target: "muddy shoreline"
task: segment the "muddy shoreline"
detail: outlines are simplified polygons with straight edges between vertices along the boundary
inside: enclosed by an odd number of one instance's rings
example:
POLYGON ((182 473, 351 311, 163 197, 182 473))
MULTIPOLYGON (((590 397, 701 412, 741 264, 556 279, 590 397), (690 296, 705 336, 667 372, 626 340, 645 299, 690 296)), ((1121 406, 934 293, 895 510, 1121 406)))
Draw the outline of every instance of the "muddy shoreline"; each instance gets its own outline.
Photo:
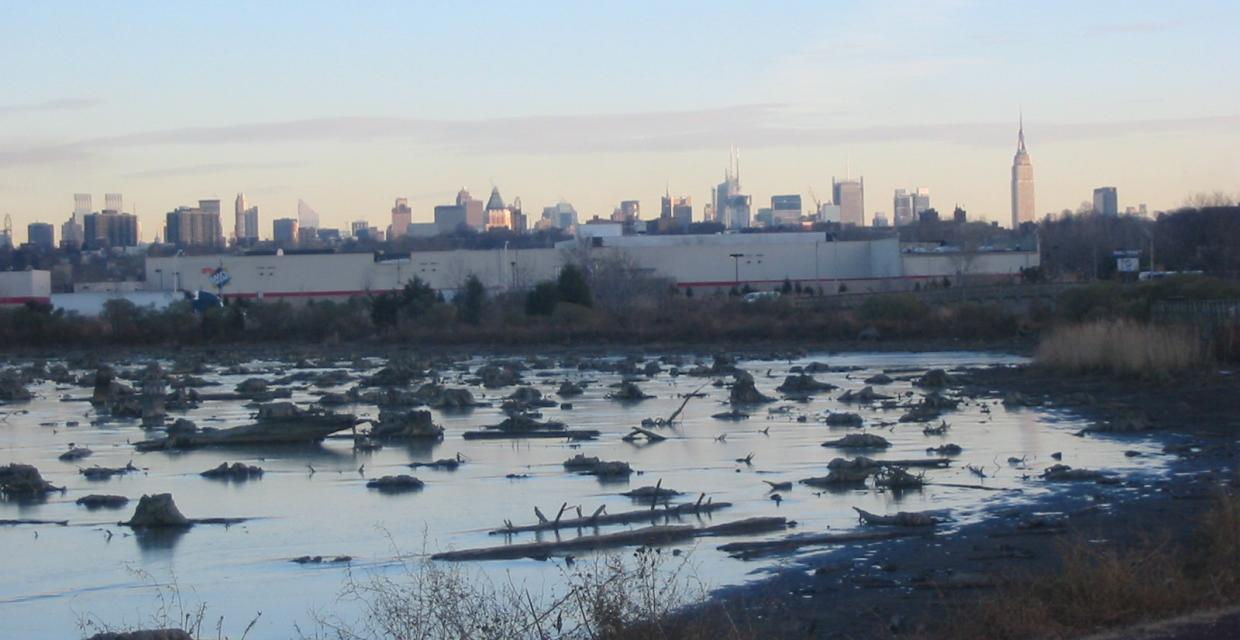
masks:
POLYGON ((1030 366, 972 370, 954 375, 954 385, 973 397, 1018 399, 1030 406, 1062 411, 1091 420, 1101 429, 1128 427, 1128 433, 1085 433, 1082 437, 1162 444, 1167 459, 1165 474, 1130 473, 1117 484, 1066 483, 1018 508, 998 508, 981 522, 941 528, 932 535, 853 545, 790 558, 765 579, 716 591, 708 607, 722 607, 738 627, 768 638, 939 637, 958 614, 954 605, 991 591, 1005 581, 1058 570, 1062 545, 1081 540, 1124 548, 1154 535, 1187 542, 1222 487, 1235 485, 1240 436, 1240 383, 1224 370, 1173 382, 1130 381, 1093 377, 1067 377, 1030 366))

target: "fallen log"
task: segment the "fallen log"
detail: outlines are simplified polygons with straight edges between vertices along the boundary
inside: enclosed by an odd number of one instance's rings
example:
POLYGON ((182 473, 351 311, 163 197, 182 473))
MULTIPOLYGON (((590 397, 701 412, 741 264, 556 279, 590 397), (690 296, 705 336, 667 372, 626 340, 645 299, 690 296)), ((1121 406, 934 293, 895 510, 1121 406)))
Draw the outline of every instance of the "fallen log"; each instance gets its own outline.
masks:
POLYGON ((909 512, 899 512, 890 516, 875 514, 856 507, 852 507, 858 514, 860 521, 864 524, 884 526, 915 527, 932 527, 940 522, 939 518, 925 513, 909 512))
POLYGON ((31 525, 44 525, 67 526, 69 520, 52 520, 30 519, 0 519, 0 526, 31 525))
POLYGON ((736 558, 747 559, 794 551, 804 547, 878 541, 896 538, 927 534, 928 530, 898 531, 875 531, 844 533, 834 533, 799 535, 771 541, 737 542, 721 545, 718 549, 736 558))
POLYGON ((345 414, 337 414, 315 410, 302 410, 289 403, 274 403, 260 407, 256 423, 227 429, 200 429, 170 434, 165 437, 138 442, 133 446, 140 451, 152 451, 210 446, 268 444, 284 444, 320 442, 333 433, 354 427, 356 423, 354 416, 345 414))
POLYGON ((537 438, 562 438, 570 440, 593 440, 599 438, 600 432, 596 430, 584 430, 564 429, 566 430, 544 431, 510 432, 495 430, 483 430, 467 431, 462 434, 463 438, 467 440, 520 439, 537 438))
POLYGON ((667 439, 665 436, 640 427, 631 427, 632 431, 627 435, 621 438, 623 441, 630 442, 637 440, 639 438, 644 437, 648 442, 653 443, 663 441, 667 439))
POLYGON ((689 525, 660 525, 613 533, 585 535, 567 540, 535 542, 443 552, 432 555, 432 559, 452 561, 487 560, 530 558, 541 559, 568 552, 590 551, 617 547, 647 545, 663 545, 703 536, 756 534, 786 528, 787 520, 781 517, 757 517, 724 524, 700 528, 689 525))
POLYGON ((493 535, 601 526, 633 523, 647 521, 654 522, 664 519, 678 518, 682 516, 708 513, 733 506, 729 502, 703 502, 700 497, 698 502, 667 506, 663 508, 635 510, 611 514, 602 513, 601 509, 590 516, 565 519, 555 522, 549 520, 530 525, 514 526, 507 526, 488 532, 493 535))

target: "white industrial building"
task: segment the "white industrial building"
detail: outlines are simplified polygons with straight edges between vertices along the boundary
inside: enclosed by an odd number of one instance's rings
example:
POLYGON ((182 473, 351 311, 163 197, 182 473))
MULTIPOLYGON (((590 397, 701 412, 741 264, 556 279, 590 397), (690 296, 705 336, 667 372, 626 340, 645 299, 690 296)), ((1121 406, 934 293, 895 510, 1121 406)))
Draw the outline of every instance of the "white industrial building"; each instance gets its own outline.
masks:
POLYGON ((14 271, 0 272, 0 305, 6 306, 13 305, 21 305, 29 302, 48 303, 51 295, 51 272, 43 270, 29 270, 25 271, 14 271))
POLYGON ((709 292, 747 285, 757 289, 776 288, 786 279, 834 294, 842 283, 849 292, 911 290, 918 282, 967 279, 971 282, 1016 280, 1023 269, 1039 265, 1037 251, 925 252, 902 251, 898 238, 836 242, 818 233, 641 236, 596 236, 559 243, 555 248, 436 251, 420 252, 397 258, 365 253, 339 253, 187 256, 147 258, 145 279, 147 290, 219 290, 225 297, 256 299, 344 299, 396 290, 416 276, 450 296, 473 274, 491 291, 519 290, 556 277, 561 266, 569 262, 619 257, 638 270, 671 280, 676 286, 709 292))

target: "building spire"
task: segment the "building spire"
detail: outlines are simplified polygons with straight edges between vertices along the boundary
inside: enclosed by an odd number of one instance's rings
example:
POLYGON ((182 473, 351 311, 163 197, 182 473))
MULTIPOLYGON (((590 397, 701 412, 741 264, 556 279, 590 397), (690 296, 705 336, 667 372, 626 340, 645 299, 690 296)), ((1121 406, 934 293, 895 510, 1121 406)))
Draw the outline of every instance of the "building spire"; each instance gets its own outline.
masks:
POLYGON ((1019 114, 1019 122, 1018 145, 1018 151, 1023 153, 1026 149, 1025 144, 1025 140, 1023 132, 1023 108, 1019 114))

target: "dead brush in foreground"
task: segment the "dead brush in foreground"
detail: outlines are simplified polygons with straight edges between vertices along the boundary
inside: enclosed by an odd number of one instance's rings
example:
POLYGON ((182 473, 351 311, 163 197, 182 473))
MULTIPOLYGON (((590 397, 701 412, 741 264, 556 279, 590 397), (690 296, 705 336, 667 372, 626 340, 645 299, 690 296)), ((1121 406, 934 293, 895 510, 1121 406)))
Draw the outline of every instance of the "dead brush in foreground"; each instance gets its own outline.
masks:
POLYGON ((676 640, 746 640, 757 636, 735 626, 721 608, 709 605, 706 591, 691 575, 687 556, 673 557, 670 551, 643 547, 628 555, 609 555, 580 560, 562 568, 564 586, 549 593, 533 593, 525 586, 510 582, 498 584, 461 564, 434 562, 424 557, 404 559, 403 572, 348 577, 340 599, 360 606, 361 614, 351 621, 335 616, 318 616, 316 629, 310 633, 299 630, 302 638, 310 640, 363 640, 389 638, 408 640, 472 639, 487 640, 676 640))
POLYGON ((1189 544, 1177 544, 1164 540, 1150 540, 1126 550, 1105 549, 1082 539, 1064 545, 1061 570, 1057 574, 1014 579, 992 596, 956 608, 939 636, 963 639, 1070 638, 1101 630, 1171 617, 1183 613, 1240 603, 1240 495, 1220 497, 1205 517, 1195 539, 1189 544))
POLYGON ((1071 372, 1088 373, 1100 372, 1129 377, 1163 377, 1203 366, 1207 361, 1207 353, 1198 334, 1188 329, 1145 324, 1124 320, 1112 321, 1108 320, 1058 327, 1039 344, 1034 360, 1038 365, 1071 372))

